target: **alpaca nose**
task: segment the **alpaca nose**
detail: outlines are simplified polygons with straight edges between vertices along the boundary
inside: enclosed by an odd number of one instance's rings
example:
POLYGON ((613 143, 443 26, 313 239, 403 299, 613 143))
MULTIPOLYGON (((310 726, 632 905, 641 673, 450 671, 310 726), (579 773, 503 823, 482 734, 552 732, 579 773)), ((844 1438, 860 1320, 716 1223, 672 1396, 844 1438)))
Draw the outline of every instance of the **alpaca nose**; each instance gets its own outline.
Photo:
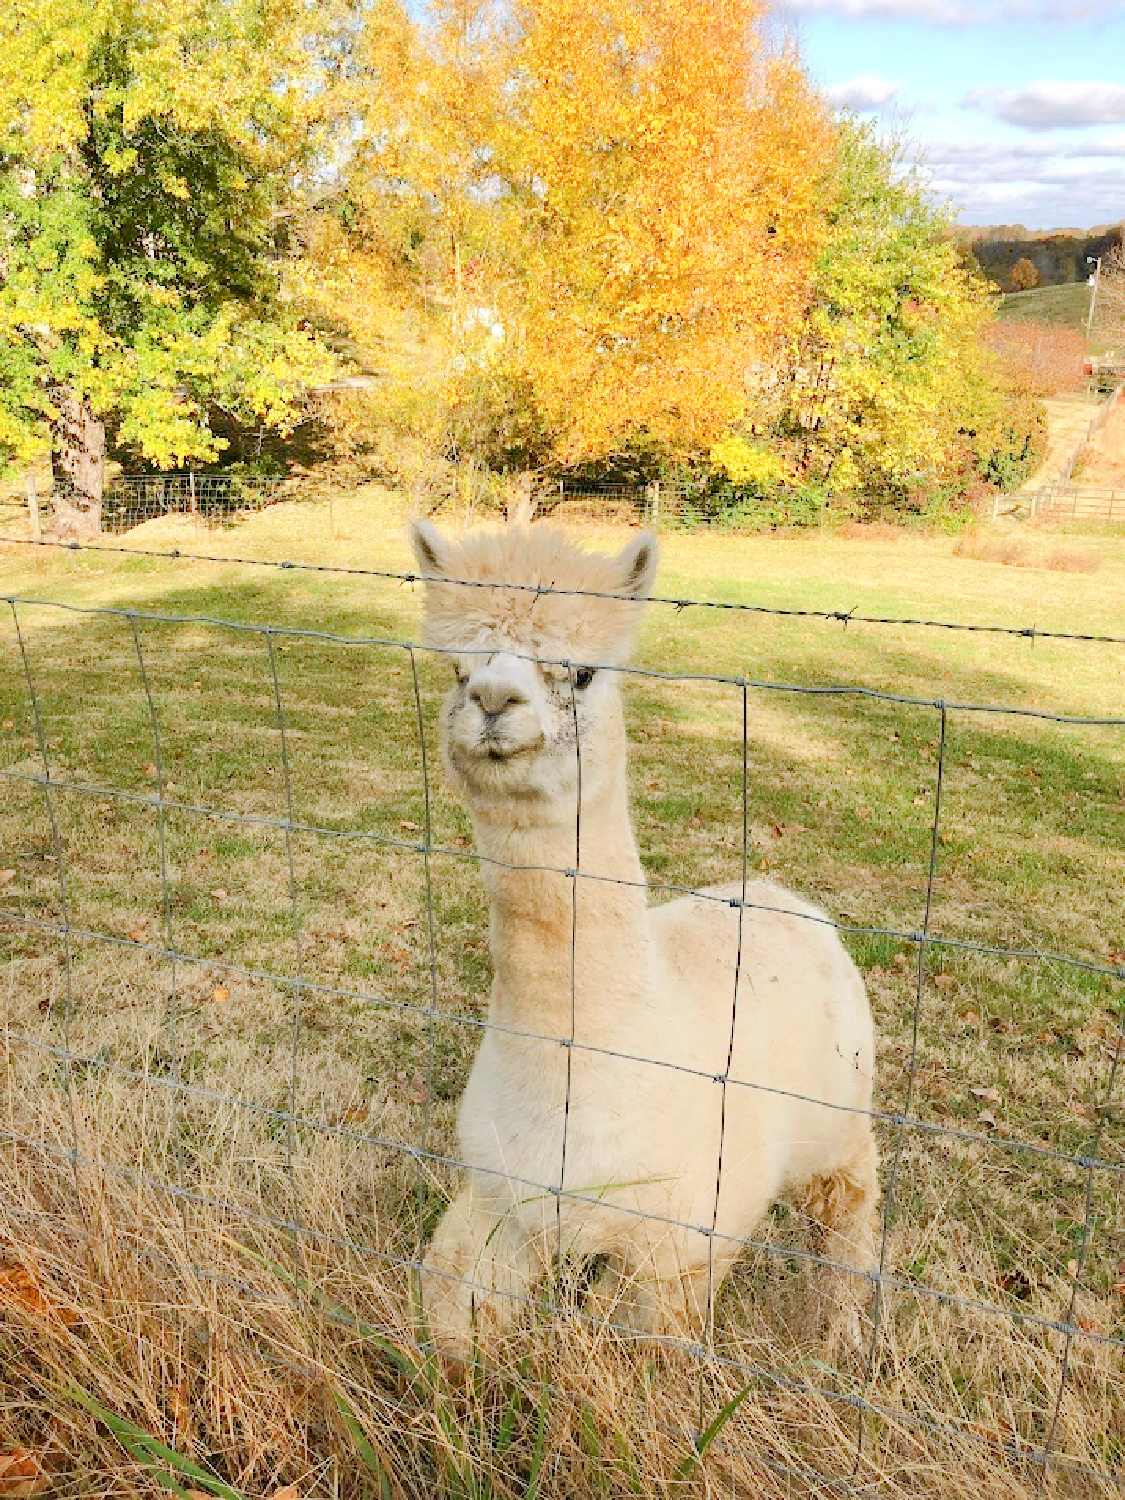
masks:
POLYGON ((486 715, 495 716, 510 708, 526 704, 530 699, 521 685, 510 677, 486 670, 476 675, 468 690, 468 696, 486 715))

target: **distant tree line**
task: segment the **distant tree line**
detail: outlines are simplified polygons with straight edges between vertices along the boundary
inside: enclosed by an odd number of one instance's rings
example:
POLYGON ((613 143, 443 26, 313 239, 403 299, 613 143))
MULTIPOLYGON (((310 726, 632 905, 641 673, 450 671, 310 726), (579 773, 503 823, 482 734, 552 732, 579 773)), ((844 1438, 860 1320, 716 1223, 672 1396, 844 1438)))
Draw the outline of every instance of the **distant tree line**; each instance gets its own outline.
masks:
POLYGON ((984 275, 1006 292, 1024 291, 1036 286, 1063 285, 1086 281, 1090 273, 1088 258, 1106 257, 1125 238, 1125 225, 1120 224, 1083 232, 1046 233, 1031 231, 1019 224, 957 229, 957 240, 962 252, 975 260, 984 275))

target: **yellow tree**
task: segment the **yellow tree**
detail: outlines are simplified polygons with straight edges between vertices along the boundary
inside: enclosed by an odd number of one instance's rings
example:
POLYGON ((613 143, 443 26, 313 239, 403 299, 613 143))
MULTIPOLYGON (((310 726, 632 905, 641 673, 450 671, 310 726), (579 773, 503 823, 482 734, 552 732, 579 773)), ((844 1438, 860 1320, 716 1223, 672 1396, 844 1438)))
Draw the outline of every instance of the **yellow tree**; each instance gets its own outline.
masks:
POLYGON ((334 362, 294 317, 280 286, 274 211, 288 196, 308 153, 310 15, 298 0, 13 0, 0 13, 0 460, 25 459, 50 437, 61 521, 80 534, 99 530, 106 439, 160 466, 215 456, 226 444, 210 427, 215 407, 243 421, 284 428, 292 421, 305 385, 324 377, 334 362))
MULTIPOLYGON (((359 240, 392 274, 403 267, 450 304, 449 397, 455 408, 495 412, 504 454, 578 461, 647 440, 667 450, 704 450, 744 415, 765 370, 777 365, 802 313, 818 240, 824 163, 831 159, 832 126, 792 55, 769 51, 759 0, 608 0, 593 9, 580 0, 449 0, 420 18, 396 0, 374 0, 358 33, 345 93, 347 118, 361 120, 344 174, 359 240)), ((355 301, 370 300, 368 278, 355 301)))
POLYGON ((753 0, 609 0, 593 9, 581 0, 523 0, 506 38, 509 87, 497 132, 495 166, 510 190, 497 209, 497 229, 507 258, 520 367, 555 438, 557 457, 574 460, 613 451, 643 436, 673 450, 703 449, 744 415, 765 369, 773 367, 804 310, 809 271, 817 250, 822 166, 831 153, 831 126, 792 54, 770 54, 761 31, 762 7, 753 0))

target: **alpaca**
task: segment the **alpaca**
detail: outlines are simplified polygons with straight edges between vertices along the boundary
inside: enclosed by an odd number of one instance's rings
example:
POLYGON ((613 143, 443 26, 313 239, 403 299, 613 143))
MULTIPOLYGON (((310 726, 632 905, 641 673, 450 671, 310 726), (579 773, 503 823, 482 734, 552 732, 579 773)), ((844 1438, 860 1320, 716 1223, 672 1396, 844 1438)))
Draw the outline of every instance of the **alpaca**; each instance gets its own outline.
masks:
POLYGON ((625 732, 617 678, 657 566, 656 538, 643 532, 614 557, 587 552, 549 524, 517 525, 451 542, 420 520, 411 535, 425 585, 425 639, 448 655, 456 678, 441 715, 446 771, 470 808, 489 901, 493 982, 486 1030, 459 1109, 459 1141, 468 1176, 437 1227, 422 1267, 422 1296, 430 1337, 450 1360, 463 1361, 508 1325, 559 1257, 603 1268, 587 1299, 641 1334, 699 1336, 712 1316, 714 1295, 773 1200, 785 1192, 818 1224, 820 1253, 840 1265, 823 1277, 821 1294, 831 1335, 856 1343, 874 1255, 873 1217, 880 1193, 871 1120, 873 1026, 863 982, 824 913, 771 881, 750 882, 740 932, 740 886, 649 906, 627 805, 625 732), (473 587, 508 582, 527 588, 473 587))

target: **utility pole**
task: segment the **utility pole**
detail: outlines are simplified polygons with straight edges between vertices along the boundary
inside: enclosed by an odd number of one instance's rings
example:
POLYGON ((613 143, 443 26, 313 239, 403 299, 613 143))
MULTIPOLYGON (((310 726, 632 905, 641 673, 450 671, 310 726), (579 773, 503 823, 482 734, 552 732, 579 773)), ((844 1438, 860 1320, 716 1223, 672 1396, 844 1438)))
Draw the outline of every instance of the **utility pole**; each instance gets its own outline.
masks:
POLYGON ((1085 335, 1087 343, 1089 342, 1099 287, 1102 262, 1102 257, 1092 257, 1086 256, 1086 265, 1095 264, 1094 276, 1089 280, 1092 288, 1089 310, 1086 325, 1085 335))

